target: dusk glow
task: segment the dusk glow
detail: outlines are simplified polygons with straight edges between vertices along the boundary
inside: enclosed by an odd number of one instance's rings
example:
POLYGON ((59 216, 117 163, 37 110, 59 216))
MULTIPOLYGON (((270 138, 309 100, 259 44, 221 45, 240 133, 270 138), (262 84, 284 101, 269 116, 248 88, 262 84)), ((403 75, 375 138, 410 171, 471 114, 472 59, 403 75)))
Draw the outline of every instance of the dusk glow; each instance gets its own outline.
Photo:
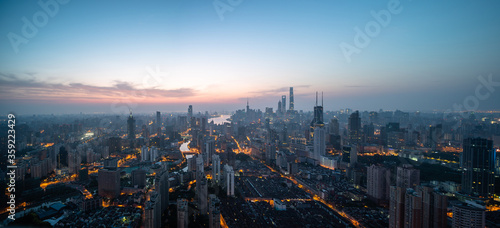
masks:
MULTIPOLYGON (((70 1, 65 4, 50 5, 48 20, 39 14, 44 8, 35 2, 20 4, 5 1, 1 7, 0 33, 4 34, 0 47, 1 113, 17 110, 21 113, 60 113, 99 112, 110 113, 109 104, 118 100, 132 101, 147 112, 154 111, 153 104, 180 112, 187 104, 196 102, 215 110, 243 108, 247 97, 256 108, 273 107, 290 86, 296 87, 296 105, 298 109, 310 110, 315 91, 324 91, 327 110, 345 108, 423 110, 445 110, 474 92, 479 76, 492 74, 495 80, 499 81, 500 35, 498 2, 449 1, 428 3, 417 1, 388 1, 359 3, 347 1, 245 1, 222 14, 223 21, 212 2, 172 1, 138 2, 98 1, 70 1), (356 47, 357 31, 369 32, 372 36, 367 44, 348 56, 343 55, 342 43, 356 47), (158 72, 158 78, 147 83, 148 68, 158 72), (55 104, 51 110, 38 106, 42 103, 55 104), (392 6, 397 14, 384 15, 392 6), (86 108, 71 107, 71 104, 85 104, 86 108)), ((480 103, 480 110, 497 109, 493 98, 480 103)), ((499 92, 491 94, 500 99, 499 92)))

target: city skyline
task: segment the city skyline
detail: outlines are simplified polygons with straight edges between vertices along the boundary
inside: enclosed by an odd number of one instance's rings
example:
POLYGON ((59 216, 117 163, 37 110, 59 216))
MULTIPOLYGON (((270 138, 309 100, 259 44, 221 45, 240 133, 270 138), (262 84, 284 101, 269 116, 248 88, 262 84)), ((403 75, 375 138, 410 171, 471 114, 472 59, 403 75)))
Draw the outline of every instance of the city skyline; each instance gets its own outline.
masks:
POLYGON ((312 110, 315 91, 324 91, 325 110, 348 108, 364 110, 390 110, 425 111, 454 109, 454 104, 464 104, 469 96, 477 96, 477 86, 482 86, 481 94, 488 92, 488 98, 479 100, 476 110, 498 110, 500 70, 495 60, 500 59, 500 46, 496 43, 500 35, 500 29, 494 22, 500 20, 496 10, 500 4, 491 0, 477 5, 469 1, 429 3, 410 1, 389 1, 365 3, 320 1, 314 3, 299 1, 276 1, 271 3, 262 1, 235 1, 234 5, 220 1, 227 11, 215 7, 213 2, 150 2, 146 3, 112 2, 100 3, 97 8, 95 2, 46 1, 53 4, 45 5, 34 2, 23 4, 3 3, 0 33, 5 35, 0 45, 2 68, 0 72, 1 106, 0 113, 16 112, 21 114, 112 113, 130 109, 151 112, 157 110, 184 111, 187 105, 192 104, 204 111, 232 111, 243 108, 248 97, 252 108, 275 107, 282 94, 288 96, 289 87, 295 87, 295 110, 312 110), (489 81, 491 88, 484 88, 484 80, 489 81))

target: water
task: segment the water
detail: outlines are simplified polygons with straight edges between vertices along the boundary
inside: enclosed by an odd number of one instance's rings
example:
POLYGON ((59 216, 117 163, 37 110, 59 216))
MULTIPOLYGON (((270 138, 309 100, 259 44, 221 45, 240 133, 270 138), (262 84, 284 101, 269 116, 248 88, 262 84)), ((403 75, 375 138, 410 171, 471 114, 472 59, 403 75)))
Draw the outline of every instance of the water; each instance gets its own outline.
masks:
POLYGON ((181 144, 180 149, 181 152, 188 152, 191 150, 188 148, 188 144, 191 142, 189 141, 187 142, 183 142, 185 143, 181 144))
POLYGON ((214 121, 214 124, 219 125, 223 125, 225 123, 230 123, 230 121, 226 120, 231 117, 231 115, 221 115, 221 116, 213 118, 211 118, 207 121, 209 122, 214 121))

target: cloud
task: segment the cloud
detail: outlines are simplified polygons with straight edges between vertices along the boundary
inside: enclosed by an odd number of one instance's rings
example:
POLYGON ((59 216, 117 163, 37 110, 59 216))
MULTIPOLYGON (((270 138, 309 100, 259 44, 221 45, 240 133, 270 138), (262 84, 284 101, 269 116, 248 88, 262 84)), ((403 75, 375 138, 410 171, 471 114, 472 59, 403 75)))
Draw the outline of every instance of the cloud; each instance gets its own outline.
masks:
POLYGON ((114 81, 111 86, 98 86, 81 83, 71 83, 67 84, 57 83, 52 83, 45 81, 39 81, 32 76, 35 74, 28 74, 29 78, 14 74, 8 74, 0 72, 0 94, 2 94, 0 100, 15 99, 46 100, 80 100, 84 99, 101 100, 108 100, 129 98, 130 99, 138 99, 155 98, 155 100, 167 100, 173 98, 182 98, 195 96, 197 91, 190 88, 181 88, 168 90, 156 88, 142 88, 125 81, 114 81))

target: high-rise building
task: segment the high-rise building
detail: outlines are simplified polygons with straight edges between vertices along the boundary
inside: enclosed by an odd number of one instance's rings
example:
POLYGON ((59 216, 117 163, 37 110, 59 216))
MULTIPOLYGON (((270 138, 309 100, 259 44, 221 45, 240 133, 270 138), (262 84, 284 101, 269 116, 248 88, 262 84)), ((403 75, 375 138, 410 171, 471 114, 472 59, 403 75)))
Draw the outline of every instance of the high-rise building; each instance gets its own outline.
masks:
POLYGON ((324 156, 326 153, 326 130, 324 126, 323 117, 323 105, 319 106, 318 103, 318 95, 316 92, 316 104, 314 108, 314 117, 311 123, 311 125, 313 136, 313 154, 312 158, 317 160, 321 160, 321 156, 324 156))
POLYGON ((329 133, 335 135, 340 135, 339 132, 339 123, 337 118, 332 118, 329 125, 329 133))
POLYGON ((496 154, 493 148, 493 144, 492 140, 481 138, 466 138, 463 143, 463 151, 461 154, 462 180, 462 191, 467 194, 476 196, 487 197, 491 197, 494 193, 494 177, 496 154))
POLYGON ((290 102, 289 105, 289 109, 290 111, 294 111, 294 98, 293 91, 293 87, 290 87, 289 102, 290 102))
POLYGON ((318 125, 316 125, 314 129, 313 142, 313 159, 320 160, 322 155, 323 157, 326 153, 326 144, 325 140, 326 140, 325 130, 324 126, 318 125))
POLYGON ((209 228, 220 228, 220 201, 215 194, 210 194, 209 197, 209 228))
POLYGON ((188 201, 185 199, 178 199, 177 202, 177 227, 180 228, 187 228, 188 226, 189 217, 188 210, 188 201))
POLYGON ((217 185, 220 183, 221 179, 221 166, 220 168, 221 161, 219 155, 215 154, 213 154, 212 157, 212 177, 213 183, 217 185))
POLYGON ((156 174, 154 187, 156 192, 158 192, 159 196, 159 200, 161 204, 161 205, 160 209, 162 213, 168 208, 169 194, 169 190, 168 169, 163 168, 158 172, 156 174))
POLYGON ((389 200, 390 188, 389 190, 390 184, 390 169, 382 166, 371 165, 371 166, 367 168, 367 192, 369 197, 373 199, 379 203, 385 201, 389 200))
POLYGON ((198 186, 199 184, 199 188, 197 188, 198 191, 196 195, 197 195, 198 199, 197 201, 199 210, 201 215, 206 215, 208 211, 208 202, 207 204, 208 196, 208 190, 207 179, 205 175, 202 175, 199 181, 197 181, 196 185, 198 186))
POLYGON ((128 139, 130 140, 134 140, 135 138, 135 120, 132 114, 132 111, 130 111, 130 114, 127 120, 127 125, 128 139))
POLYGON ((401 187, 391 186, 390 189, 389 227, 395 228, 398 227, 434 227, 438 228, 447 227, 447 197, 439 192, 434 192, 433 188, 425 186, 418 186, 416 190, 409 188, 405 189, 401 187))
MULTIPOLYGON (((188 113, 187 120, 189 123, 191 123, 191 120, 193 116, 193 109, 192 105, 189 105, 188 109, 188 113)), ((192 127, 191 124, 190 125, 190 127, 192 127)))
POLYGON ((484 208, 472 205, 462 204, 457 204, 452 207, 453 214, 452 223, 452 228, 482 228, 486 227, 486 222, 485 224, 486 217, 484 208))
POLYGON ((282 114, 283 113, 282 109, 282 105, 281 101, 278 101, 277 115, 278 114, 282 114))
POLYGON ((225 184, 224 187, 226 190, 228 196, 234 196, 234 172, 233 167, 226 164, 224 167, 224 180, 225 184))
POLYGON ((282 95, 281 104, 282 105, 281 109, 284 114, 286 111, 286 95, 282 95))
POLYGON ((138 188, 143 188, 146 184, 146 171, 142 169, 138 168, 140 169, 136 169, 131 172, 131 181, 133 186, 136 186, 136 184, 138 188))
POLYGON ((390 189, 390 195, 389 200, 390 198, 389 217, 389 227, 392 228, 400 228, 404 227, 404 223, 405 219, 404 220, 405 206, 404 208, 405 202, 405 189, 397 186, 391 186, 390 189))
POLYGON ((104 197, 113 199, 114 198, 118 197, 120 194, 120 175, 118 171, 114 170, 100 169, 98 172, 98 195, 104 197))
POLYGON ((356 146, 344 145, 346 146, 342 146, 342 161, 346 163, 350 163, 349 164, 352 168, 357 162, 357 148, 356 146))
POLYGON ((157 136, 161 138, 162 138, 161 135, 161 129, 162 125, 161 118, 161 113, 162 112, 158 111, 156 113, 156 120, 157 136))
POLYGON ((396 186, 406 189, 409 188, 413 188, 413 189, 420 184, 420 170, 416 169, 412 166, 408 164, 404 164, 403 166, 397 167, 396 186))
POLYGON ((426 186, 418 186, 417 191, 422 199, 422 227, 428 227, 443 228, 447 227, 447 211, 448 203, 447 196, 438 192, 434 192, 433 188, 426 186))
POLYGON ((148 199, 145 204, 144 215, 145 220, 144 221, 144 227, 147 228, 160 228, 161 226, 161 208, 160 195, 159 193, 155 191, 151 191, 149 194, 148 199))
POLYGON ((349 140, 351 144, 356 145, 361 143, 361 120, 359 116, 359 111, 355 111, 355 112, 351 114, 348 121, 349 135, 349 140))

